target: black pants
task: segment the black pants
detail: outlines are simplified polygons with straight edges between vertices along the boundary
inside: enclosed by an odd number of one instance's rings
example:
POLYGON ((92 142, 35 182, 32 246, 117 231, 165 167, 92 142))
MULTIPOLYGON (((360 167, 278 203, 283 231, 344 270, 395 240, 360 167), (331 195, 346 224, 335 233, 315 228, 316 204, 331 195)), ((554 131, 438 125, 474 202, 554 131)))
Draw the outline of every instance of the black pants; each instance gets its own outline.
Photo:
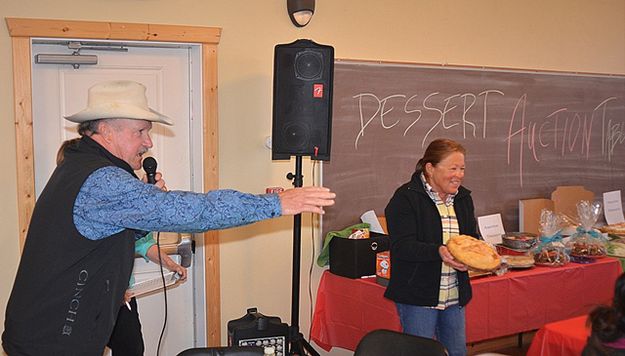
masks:
POLYGON ((120 308, 114 328, 107 346, 111 348, 113 356, 144 356, 144 343, 142 335, 138 312, 136 299, 133 297, 130 301, 131 310, 130 311, 124 303, 120 308))

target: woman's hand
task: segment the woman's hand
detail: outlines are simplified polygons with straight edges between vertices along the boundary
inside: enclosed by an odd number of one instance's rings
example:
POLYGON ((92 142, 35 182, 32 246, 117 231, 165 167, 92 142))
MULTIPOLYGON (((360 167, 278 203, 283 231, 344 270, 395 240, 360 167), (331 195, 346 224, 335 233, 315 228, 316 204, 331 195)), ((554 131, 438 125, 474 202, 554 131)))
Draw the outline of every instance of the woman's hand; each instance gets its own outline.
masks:
POLYGON ((441 245, 439 248, 439 254, 444 263, 453 268, 459 271, 467 271, 468 267, 464 264, 458 261, 456 261, 449 251, 445 245, 441 245))
POLYGON ((131 290, 126 290, 124 295, 123 302, 126 303, 130 302, 131 299, 134 295, 129 291, 131 290))
POLYGON ((179 280, 182 282, 186 281, 187 277, 187 269, 173 261, 173 260, 167 256, 168 261, 167 265, 167 269, 173 272, 176 272, 179 276, 179 280))

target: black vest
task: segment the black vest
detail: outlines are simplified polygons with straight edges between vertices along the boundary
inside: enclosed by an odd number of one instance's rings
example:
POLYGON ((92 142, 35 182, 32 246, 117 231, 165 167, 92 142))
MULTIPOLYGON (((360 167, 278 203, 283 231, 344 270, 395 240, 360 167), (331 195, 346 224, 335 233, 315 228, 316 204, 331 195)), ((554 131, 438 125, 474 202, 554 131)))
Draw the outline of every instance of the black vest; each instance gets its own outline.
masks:
POLYGON ((101 167, 116 166, 124 169, 134 175, 131 166, 115 157, 90 138, 84 137, 78 143, 65 149, 65 161, 56 168, 36 203, 13 289, 7 307, 4 332, 2 336, 3 346, 9 355, 101 355, 112 331, 132 270, 134 259, 134 231, 126 230, 101 240, 89 240, 78 232, 73 221, 73 206, 80 189, 89 175, 101 167))

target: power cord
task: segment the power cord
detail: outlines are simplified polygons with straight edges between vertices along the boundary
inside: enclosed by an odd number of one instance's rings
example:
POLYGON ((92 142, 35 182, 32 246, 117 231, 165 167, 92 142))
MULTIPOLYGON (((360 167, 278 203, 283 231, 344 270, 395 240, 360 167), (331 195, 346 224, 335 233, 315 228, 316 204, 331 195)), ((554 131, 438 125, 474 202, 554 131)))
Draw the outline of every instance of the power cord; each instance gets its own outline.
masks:
MULTIPOLYGON (((315 259, 316 252, 315 239, 315 233, 314 214, 310 214, 311 218, 311 234, 312 252, 311 261, 309 269, 308 287, 309 301, 309 319, 312 324, 314 310, 313 305, 312 277, 315 259)), ((313 160, 312 163, 312 169, 311 173, 313 185, 317 185, 315 177, 315 169, 319 161, 313 160)), ((310 338, 308 341, 310 342, 310 338)))
POLYGON ((156 241, 158 256, 161 277, 163 289, 164 299, 164 319, 162 329, 160 334, 156 352, 156 356, 160 355, 161 344, 167 324, 168 312, 167 291, 164 273, 162 261, 161 257, 160 240, 160 232, 157 232, 157 236, 156 241))

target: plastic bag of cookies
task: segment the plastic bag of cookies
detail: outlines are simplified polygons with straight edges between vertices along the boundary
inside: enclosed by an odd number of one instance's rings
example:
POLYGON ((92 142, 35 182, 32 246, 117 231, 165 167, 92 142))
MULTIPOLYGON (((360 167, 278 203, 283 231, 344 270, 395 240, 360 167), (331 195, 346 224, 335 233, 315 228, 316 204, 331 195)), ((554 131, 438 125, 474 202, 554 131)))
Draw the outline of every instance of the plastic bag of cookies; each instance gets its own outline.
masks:
POLYGON ((579 258, 588 258, 592 259, 606 256, 607 250, 607 239, 598 231, 593 228, 602 210, 601 203, 597 202, 591 203, 584 200, 577 203, 577 210, 580 223, 575 232, 567 243, 566 247, 570 255, 579 258))
POLYGON ((562 217, 550 210, 542 209, 540 219, 540 232, 539 243, 533 251, 534 255, 535 264, 538 265, 555 267, 567 264, 571 260, 562 241, 561 229, 565 226, 565 222, 562 217))

